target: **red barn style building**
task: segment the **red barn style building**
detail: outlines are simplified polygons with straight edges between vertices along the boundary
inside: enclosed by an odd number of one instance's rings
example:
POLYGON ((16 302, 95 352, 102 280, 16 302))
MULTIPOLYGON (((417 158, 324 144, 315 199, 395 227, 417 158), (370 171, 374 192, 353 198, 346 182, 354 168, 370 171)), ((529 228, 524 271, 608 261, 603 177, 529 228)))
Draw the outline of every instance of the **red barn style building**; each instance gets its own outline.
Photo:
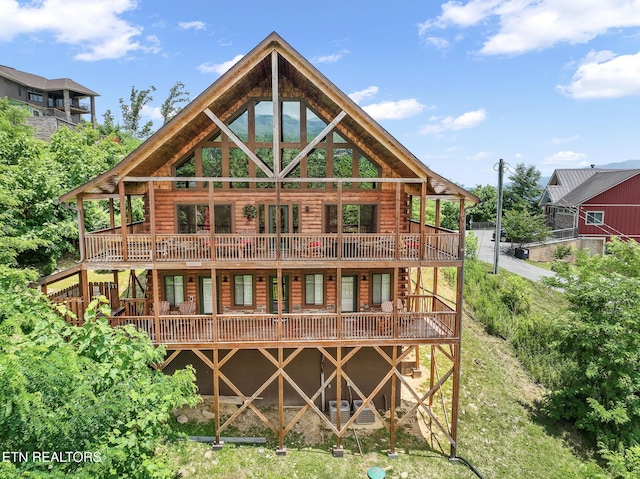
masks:
POLYGON ((578 236, 609 238, 613 236, 640 241, 640 169, 616 170, 591 168, 587 169, 559 169, 554 172, 539 203, 544 207, 548 223, 554 229, 576 228, 578 236))

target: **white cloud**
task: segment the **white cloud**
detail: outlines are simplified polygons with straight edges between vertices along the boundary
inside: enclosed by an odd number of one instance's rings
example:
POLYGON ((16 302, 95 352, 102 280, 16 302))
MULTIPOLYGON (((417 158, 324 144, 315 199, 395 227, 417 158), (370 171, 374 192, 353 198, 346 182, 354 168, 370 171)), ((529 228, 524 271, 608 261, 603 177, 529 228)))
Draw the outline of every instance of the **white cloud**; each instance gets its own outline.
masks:
POLYGON ((426 125, 420 128, 419 133, 422 134, 430 134, 441 133, 445 131, 454 131, 476 127, 487 119, 487 113, 483 108, 473 111, 467 112, 457 117, 450 116, 444 117, 432 117, 431 120, 433 124, 426 125))
POLYGON ((141 111, 141 115, 142 117, 155 122, 159 121, 162 122, 163 120, 160 107, 153 107, 148 105, 144 105, 141 111))
POLYGON ((323 56, 315 57, 310 61, 313 63, 334 63, 340 60, 344 56, 350 52, 345 49, 333 54, 323 56))
POLYGON ((640 84, 637 80, 640 76, 640 54, 615 56, 612 52, 606 51, 589 53, 573 76, 571 82, 567 85, 560 85, 556 88, 565 95, 575 98, 612 98, 636 95, 640 95, 640 84))
POLYGON ((203 73, 216 73, 220 75, 224 74, 227 71, 234 65, 243 58, 244 55, 236 55, 233 59, 223 63, 216 64, 209 62, 203 63, 199 65, 196 69, 203 73))
POLYGON ((640 26, 640 2, 625 0, 471 0, 464 4, 457 0, 450 0, 442 5, 442 14, 438 17, 419 24, 419 35, 426 38, 431 35, 432 30, 454 27, 465 28, 480 25, 486 28, 490 35, 479 52, 486 55, 505 54, 513 55, 548 48, 559 43, 585 43, 600 35, 619 28, 632 28, 640 26))
POLYGON ((130 23, 119 16, 137 7, 137 0, 65 0, 64 2, 56 0, 45 0, 20 4, 14 0, 0 0, 0 42, 7 42, 22 34, 36 35, 43 33, 51 33, 56 42, 77 46, 81 51, 74 57, 78 60, 91 61, 120 58, 131 52, 146 48, 135 39, 142 34, 142 27, 130 23))
POLYGON ((562 167, 577 167, 588 166, 587 155, 583 153, 579 153, 568 150, 566 151, 561 151, 554 154, 543 159, 542 164, 545 165, 558 165, 562 167))
POLYGON ((424 42, 430 44, 436 48, 439 49, 443 49, 447 48, 450 44, 448 40, 443 37, 433 36, 429 36, 425 37, 424 42))
POLYGON ((574 136, 562 138, 556 137, 555 137, 551 139, 551 143, 556 144, 560 144, 569 143, 579 139, 579 135, 572 135, 574 136))
POLYGON ((426 107, 415 99, 404 99, 395 102, 389 101, 363 106, 363 109, 376 120, 397 119, 402 119, 414 116, 422 112, 426 107))
POLYGON ((348 95, 354 102, 359 103, 363 100, 374 96, 378 93, 379 89, 377 86, 371 86, 366 89, 354 92, 348 95))
POLYGON ((186 29, 205 30, 206 26, 205 22, 199 21, 192 21, 188 22, 180 22, 178 23, 179 27, 186 30, 186 29))
POLYGON ((496 157, 495 153, 491 152, 481 151, 469 157, 468 159, 475 162, 482 161, 489 159, 495 159, 496 157))

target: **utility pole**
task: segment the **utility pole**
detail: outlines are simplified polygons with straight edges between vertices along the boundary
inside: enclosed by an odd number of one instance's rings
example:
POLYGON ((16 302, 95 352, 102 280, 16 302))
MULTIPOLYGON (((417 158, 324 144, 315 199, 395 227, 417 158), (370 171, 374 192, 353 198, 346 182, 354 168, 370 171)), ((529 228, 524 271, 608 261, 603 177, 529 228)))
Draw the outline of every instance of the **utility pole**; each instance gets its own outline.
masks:
POLYGON ((497 202, 496 225, 494 247, 494 261, 493 274, 498 274, 498 266, 500 250, 501 227, 503 192, 504 159, 500 159, 498 165, 498 195, 497 202))

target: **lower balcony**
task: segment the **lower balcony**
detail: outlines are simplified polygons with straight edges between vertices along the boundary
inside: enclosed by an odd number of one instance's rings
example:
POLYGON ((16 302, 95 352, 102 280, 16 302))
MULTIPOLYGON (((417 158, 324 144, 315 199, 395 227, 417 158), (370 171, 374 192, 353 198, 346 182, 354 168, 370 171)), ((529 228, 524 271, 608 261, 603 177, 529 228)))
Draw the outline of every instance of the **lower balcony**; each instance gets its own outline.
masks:
POLYGON ((427 313, 409 312, 396 314, 375 312, 342 314, 339 322, 337 314, 284 314, 281 321, 277 315, 266 314, 236 315, 192 315, 148 316, 116 316, 109 319, 112 326, 131 325, 147 333, 155 344, 163 344, 170 347, 214 344, 253 347, 291 343, 356 342, 360 344, 367 342, 382 342, 394 340, 407 343, 454 338, 456 312, 452 311, 436 311, 427 313))

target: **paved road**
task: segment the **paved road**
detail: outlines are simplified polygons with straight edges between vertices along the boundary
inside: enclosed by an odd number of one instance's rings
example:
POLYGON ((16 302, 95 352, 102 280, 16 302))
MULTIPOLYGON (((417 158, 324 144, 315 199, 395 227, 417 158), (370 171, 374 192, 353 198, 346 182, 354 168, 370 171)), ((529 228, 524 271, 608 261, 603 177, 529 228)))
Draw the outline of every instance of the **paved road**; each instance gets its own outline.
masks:
MULTIPOLYGON (((533 265, 522 260, 516 258, 506 253, 510 247, 511 243, 504 242, 500 244, 500 252, 498 262, 498 267, 519 275, 533 281, 538 281, 546 276, 554 276, 553 272, 533 265)), ((492 264, 494 263, 494 255, 496 243, 492 239, 493 230, 473 230, 473 234, 479 239, 478 258, 480 260, 492 264)))

